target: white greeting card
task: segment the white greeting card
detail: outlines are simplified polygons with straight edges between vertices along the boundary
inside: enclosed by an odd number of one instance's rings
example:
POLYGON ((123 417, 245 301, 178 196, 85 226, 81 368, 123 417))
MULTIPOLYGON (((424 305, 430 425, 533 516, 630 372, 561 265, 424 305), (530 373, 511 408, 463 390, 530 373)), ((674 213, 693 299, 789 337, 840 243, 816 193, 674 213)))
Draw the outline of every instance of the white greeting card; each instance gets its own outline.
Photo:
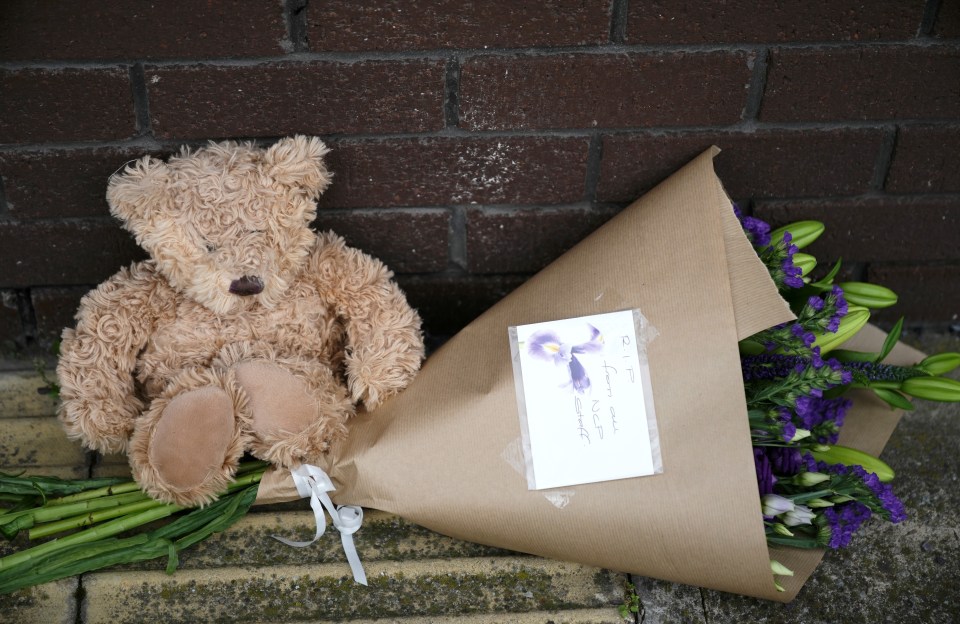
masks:
POLYGON ((645 336, 637 331, 638 324, 646 320, 635 310, 617 312, 511 327, 510 336, 527 474, 528 487, 535 490, 656 474, 662 471, 645 347, 645 336))

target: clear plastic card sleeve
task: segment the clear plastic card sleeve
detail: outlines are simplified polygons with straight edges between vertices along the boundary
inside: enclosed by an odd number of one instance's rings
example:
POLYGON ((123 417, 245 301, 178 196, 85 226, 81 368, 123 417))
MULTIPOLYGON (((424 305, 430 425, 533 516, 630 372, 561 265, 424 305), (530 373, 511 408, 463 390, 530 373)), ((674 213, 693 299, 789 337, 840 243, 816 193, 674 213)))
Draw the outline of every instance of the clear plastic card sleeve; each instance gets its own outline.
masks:
POLYGON ((646 346, 658 334, 640 311, 629 310, 508 327, 517 404, 519 413, 524 470, 529 490, 538 490, 658 474, 663 470, 646 346))

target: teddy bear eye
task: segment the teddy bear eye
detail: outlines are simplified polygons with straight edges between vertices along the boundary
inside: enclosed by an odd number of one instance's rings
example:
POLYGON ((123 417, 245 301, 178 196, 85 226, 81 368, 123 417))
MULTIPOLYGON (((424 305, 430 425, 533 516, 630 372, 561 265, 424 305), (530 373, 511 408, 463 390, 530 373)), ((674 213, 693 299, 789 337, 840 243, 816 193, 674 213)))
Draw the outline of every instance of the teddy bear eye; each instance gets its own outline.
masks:
POLYGON ((204 245, 207 252, 212 253, 216 251, 217 247, 213 244, 209 242, 204 242, 204 245))

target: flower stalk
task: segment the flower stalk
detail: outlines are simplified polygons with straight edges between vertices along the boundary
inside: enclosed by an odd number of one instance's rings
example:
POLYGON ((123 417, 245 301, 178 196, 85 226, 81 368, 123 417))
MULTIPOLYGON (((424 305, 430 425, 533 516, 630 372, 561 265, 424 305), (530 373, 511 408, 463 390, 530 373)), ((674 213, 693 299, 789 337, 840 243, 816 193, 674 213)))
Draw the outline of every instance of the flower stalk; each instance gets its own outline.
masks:
POLYGON ((208 506, 190 510, 162 528, 121 537, 145 526, 183 511, 183 507, 149 499, 133 482, 100 484, 58 499, 48 499, 38 507, 9 514, 8 523, 14 525, 37 522, 30 534, 31 539, 75 531, 60 537, 0 558, 0 594, 121 563, 127 563, 168 556, 168 573, 177 567, 177 552, 228 527, 245 514, 255 499, 259 482, 268 465, 264 462, 249 462, 241 465, 235 479, 217 501, 208 506))

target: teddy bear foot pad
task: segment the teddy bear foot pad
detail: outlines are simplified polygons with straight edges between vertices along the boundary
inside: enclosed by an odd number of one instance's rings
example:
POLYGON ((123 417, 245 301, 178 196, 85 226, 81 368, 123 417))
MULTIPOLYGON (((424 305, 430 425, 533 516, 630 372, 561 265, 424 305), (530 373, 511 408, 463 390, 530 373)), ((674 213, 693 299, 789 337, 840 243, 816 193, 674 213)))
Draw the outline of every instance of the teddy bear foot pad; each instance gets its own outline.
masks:
POLYGON ((159 477, 169 489, 181 491, 194 490, 210 480, 211 473, 220 470, 234 437, 234 405, 229 395, 220 388, 207 387, 189 391, 175 397, 164 409, 161 417, 155 428, 149 453, 151 465, 155 467, 159 477), (203 431, 203 436, 197 435, 197 431, 203 431))

